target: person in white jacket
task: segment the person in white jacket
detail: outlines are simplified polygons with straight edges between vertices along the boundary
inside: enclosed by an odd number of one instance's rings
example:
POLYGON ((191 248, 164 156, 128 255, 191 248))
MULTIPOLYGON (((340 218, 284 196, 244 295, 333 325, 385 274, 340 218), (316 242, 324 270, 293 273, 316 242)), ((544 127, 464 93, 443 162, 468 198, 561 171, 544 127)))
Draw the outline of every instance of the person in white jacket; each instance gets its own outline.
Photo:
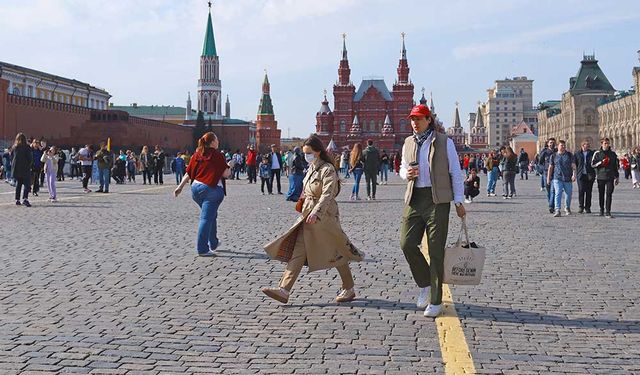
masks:
POLYGON ((59 157, 57 153, 58 151, 55 146, 51 146, 49 149, 44 152, 41 158, 41 161, 44 167, 45 178, 47 186, 49 193, 49 202, 57 202, 56 184, 56 180, 57 168, 59 157))

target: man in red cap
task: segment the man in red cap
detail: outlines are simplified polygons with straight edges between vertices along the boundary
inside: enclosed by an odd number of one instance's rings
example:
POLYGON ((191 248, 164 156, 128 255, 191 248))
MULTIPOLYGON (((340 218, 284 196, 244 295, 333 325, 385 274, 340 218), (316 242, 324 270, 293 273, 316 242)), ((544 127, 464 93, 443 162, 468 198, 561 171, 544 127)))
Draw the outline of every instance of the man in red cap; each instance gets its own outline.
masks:
POLYGON ((442 282, 444 267, 444 251, 448 230, 450 207, 450 202, 454 201, 457 215, 462 219, 465 215, 465 210, 462 204, 464 197, 463 179, 454 142, 445 135, 435 130, 436 125, 428 107, 424 105, 414 106, 409 116, 414 134, 406 138, 403 146, 400 176, 408 182, 405 197, 405 206, 400 234, 400 244, 415 281, 420 289, 417 302, 418 308, 425 308, 424 316, 436 318, 442 310, 442 282), (430 264, 426 260, 420 251, 420 246, 426 229, 430 264))

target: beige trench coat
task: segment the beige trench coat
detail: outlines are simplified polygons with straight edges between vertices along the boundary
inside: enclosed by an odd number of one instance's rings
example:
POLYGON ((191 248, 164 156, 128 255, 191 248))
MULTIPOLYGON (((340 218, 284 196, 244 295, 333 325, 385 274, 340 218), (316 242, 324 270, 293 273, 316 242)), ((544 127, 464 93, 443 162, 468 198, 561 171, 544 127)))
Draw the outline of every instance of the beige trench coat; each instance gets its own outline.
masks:
POLYGON ((303 182, 303 192, 305 199, 301 215, 287 232, 270 243, 264 246, 265 250, 272 258, 276 258, 280 245, 301 226, 309 272, 340 266, 352 261, 362 261, 365 255, 353 245, 340 226, 338 206, 335 198, 339 192, 339 178, 333 165, 321 161, 320 165, 311 164, 303 182), (305 223, 306 218, 312 213, 317 215, 318 221, 314 224, 305 223))

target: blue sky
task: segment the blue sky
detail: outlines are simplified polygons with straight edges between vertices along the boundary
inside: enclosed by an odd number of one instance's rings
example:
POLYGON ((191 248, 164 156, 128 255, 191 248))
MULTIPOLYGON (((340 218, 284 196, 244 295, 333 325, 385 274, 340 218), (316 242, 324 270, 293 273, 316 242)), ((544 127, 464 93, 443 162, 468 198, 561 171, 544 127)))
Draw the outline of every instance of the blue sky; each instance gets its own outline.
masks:
MULTIPOLYGON (((631 69, 640 64, 636 51, 640 49, 640 1, 542 0, 427 1, 355 0, 213 0, 213 19, 217 50, 220 57, 223 95, 230 95, 233 118, 255 119, 259 101, 264 68, 269 72, 275 113, 284 136, 305 136, 312 132, 324 88, 330 92, 335 81, 342 44, 341 33, 346 33, 353 82, 357 86, 363 76, 383 76, 390 89, 395 79, 401 44, 400 33, 405 32, 411 79, 416 87, 415 99, 419 100, 421 87, 433 93, 436 109, 445 126, 450 126, 457 100, 464 121, 468 112, 474 112, 478 101, 484 101, 494 80, 524 75, 534 80, 534 102, 559 98, 568 87, 569 77, 577 72, 583 52, 595 52, 601 67, 616 89, 628 89, 632 86, 631 69)), ((114 104, 134 103, 184 106, 188 92, 195 93, 207 14, 207 5, 205 0, 1 0, 0 5, 0 60, 84 81, 109 90, 114 104)))

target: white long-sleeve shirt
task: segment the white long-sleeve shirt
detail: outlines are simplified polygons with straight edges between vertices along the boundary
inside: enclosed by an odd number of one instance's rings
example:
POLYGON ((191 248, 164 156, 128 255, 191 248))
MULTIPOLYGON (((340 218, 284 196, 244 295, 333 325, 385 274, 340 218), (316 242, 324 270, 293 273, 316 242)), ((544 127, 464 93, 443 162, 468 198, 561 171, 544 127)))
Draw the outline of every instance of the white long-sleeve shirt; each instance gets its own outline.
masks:
MULTIPOLYGON (((454 203, 462 203, 464 196, 464 181, 460 167, 457 153, 452 139, 447 138, 447 146, 448 168, 451 179, 454 201, 454 203)), ((432 133, 421 146, 419 154, 419 175, 415 183, 415 187, 432 187, 430 172, 429 153, 433 135, 432 133)), ((406 181, 409 164, 403 157, 401 164, 399 174, 402 179, 406 181)), ((401 153, 404 155, 404 145, 401 153)))

